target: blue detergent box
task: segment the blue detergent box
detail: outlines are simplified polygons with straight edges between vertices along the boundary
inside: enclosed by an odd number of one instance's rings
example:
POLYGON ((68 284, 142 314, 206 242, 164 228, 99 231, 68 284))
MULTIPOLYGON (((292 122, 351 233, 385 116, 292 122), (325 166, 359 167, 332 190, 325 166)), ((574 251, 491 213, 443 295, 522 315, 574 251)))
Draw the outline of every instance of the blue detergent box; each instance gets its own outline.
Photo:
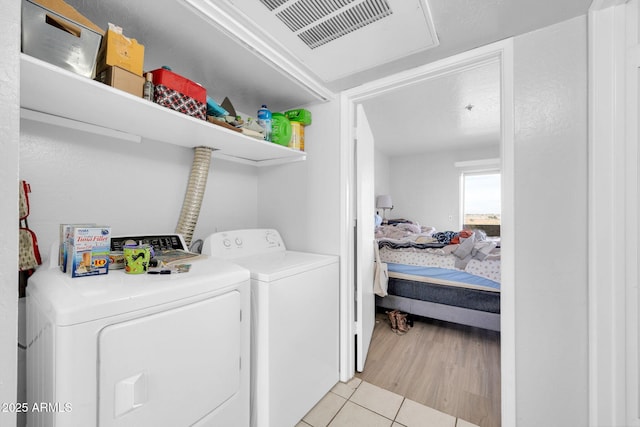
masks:
POLYGON ((70 233, 67 250, 67 271, 71 273, 71 277, 81 277, 107 274, 109 269, 109 258, 111 242, 111 228, 107 226, 98 226, 84 227, 73 227, 70 233))

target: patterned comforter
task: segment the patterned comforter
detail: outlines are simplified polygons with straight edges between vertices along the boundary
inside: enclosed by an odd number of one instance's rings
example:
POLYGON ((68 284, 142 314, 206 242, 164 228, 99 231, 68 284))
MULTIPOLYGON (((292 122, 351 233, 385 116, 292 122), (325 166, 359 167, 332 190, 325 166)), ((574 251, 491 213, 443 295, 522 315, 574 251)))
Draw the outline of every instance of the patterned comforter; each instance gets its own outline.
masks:
MULTIPOLYGON (((402 231, 401 237, 398 229, 388 229, 396 226, 383 226, 376 228, 376 236, 380 250, 380 257, 382 262, 415 266, 435 267, 444 269, 464 271, 471 274, 486 278, 500 284, 500 251, 496 241, 488 240, 481 233, 473 232, 458 233, 459 238, 457 243, 452 244, 438 241, 432 228, 428 231, 424 231, 424 227, 413 230, 421 232, 406 232, 406 226, 402 231), (391 235, 395 238, 385 237, 391 235)), ((454 232, 446 232, 453 236, 454 232)))

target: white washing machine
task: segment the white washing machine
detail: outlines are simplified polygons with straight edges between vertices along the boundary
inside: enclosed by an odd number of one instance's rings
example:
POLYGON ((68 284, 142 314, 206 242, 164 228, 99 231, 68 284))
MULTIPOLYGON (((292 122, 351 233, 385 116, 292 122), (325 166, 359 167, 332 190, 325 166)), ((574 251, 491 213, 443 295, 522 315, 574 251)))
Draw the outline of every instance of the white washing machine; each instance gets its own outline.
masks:
POLYGON ((252 319, 251 360, 251 425, 255 427, 292 427, 338 382, 339 334, 339 265, 337 256, 287 251, 278 231, 270 229, 254 229, 216 233, 204 240, 203 253, 229 260, 251 271, 251 301, 252 319))
MULTIPOLYGON (((189 273, 127 275, 123 270, 113 270, 102 276, 72 278, 58 269, 55 255, 50 264, 39 269, 30 279, 27 292, 27 390, 29 427, 94 426, 249 426, 250 405, 250 296, 249 271, 224 260, 207 257, 186 261, 192 265, 189 273)), ((186 249, 184 242, 178 235, 161 236, 134 236, 134 240, 152 244, 156 250, 186 249)))

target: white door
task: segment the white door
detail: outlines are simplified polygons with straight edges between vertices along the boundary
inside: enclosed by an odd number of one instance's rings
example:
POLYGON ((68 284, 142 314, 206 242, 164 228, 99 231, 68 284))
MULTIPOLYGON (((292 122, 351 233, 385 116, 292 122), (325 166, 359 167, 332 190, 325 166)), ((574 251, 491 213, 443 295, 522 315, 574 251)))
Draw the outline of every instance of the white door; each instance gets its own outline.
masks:
POLYGON ((358 104, 357 109, 357 122, 355 151, 356 187, 356 265, 355 271, 356 313, 356 371, 363 372, 375 322, 375 297, 373 291, 374 253, 374 190, 374 139, 362 105, 358 104))

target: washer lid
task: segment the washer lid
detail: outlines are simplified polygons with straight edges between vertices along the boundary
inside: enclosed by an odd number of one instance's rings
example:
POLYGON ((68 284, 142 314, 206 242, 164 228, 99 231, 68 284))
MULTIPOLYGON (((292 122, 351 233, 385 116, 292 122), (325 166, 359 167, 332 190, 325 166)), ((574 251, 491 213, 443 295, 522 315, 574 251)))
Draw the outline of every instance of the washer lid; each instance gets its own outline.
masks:
POLYGON ((39 269, 29 280, 28 295, 44 309, 55 324, 60 326, 71 325, 144 309, 200 295, 210 295, 232 289, 239 283, 249 279, 249 271, 223 259, 207 258, 194 260, 188 273, 179 273, 166 275, 128 274, 121 270, 113 270, 104 275, 73 278, 63 273, 55 266, 45 269, 39 269))
POLYGON ((252 279, 260 281, 273 281, 298 274, 334 263, 338 262, 338 256, 291 251, 280 251, 233 259, 233 262, 249 270, 252 279))

